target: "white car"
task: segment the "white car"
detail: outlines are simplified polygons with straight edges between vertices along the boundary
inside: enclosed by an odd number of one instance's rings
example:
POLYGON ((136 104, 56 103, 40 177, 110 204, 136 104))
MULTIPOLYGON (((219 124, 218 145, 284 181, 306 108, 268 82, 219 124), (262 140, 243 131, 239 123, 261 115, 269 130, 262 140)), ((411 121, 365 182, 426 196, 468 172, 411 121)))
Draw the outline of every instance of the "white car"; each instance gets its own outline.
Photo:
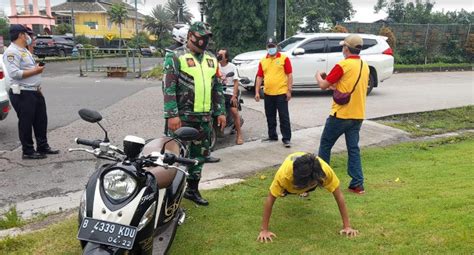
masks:
MULTIPOLYGON (((287 55, 290 59, 293 69, 293 90, 304 90, 318 88, 314 77, 317 71, 329 73, 334 66, 343 59, 342 48, 339 43, 349 34, 343 33, 311 33, 307 34, 298 34, 287 39, 279 43, 280 51, 287 55)), ((369 65, 370 71, 370 76, 368 88, 368 93, 381 82, 387 79, 393 74, 394 64, 393 52, 386 41, 387 37, 365 34, 359 34, 363 39, 364 43, 363 48, 360 54, 362 59, 366 61, 369 65)), ((265 50, 260 50, 237 55, 232 61, 237 67, 238 76, 242 86, 249 90, 254 89, 259 62, 267 54, 265 50)))
POLYGON ((9 114, 11 108, 10 107, 9 97, 7 91, 9 88, 8 79, 8 75, 5 69, 3 62, 3 54, 0 53, 0 105, 0 120, 4 120, 8 115, 8 112, 9 114))

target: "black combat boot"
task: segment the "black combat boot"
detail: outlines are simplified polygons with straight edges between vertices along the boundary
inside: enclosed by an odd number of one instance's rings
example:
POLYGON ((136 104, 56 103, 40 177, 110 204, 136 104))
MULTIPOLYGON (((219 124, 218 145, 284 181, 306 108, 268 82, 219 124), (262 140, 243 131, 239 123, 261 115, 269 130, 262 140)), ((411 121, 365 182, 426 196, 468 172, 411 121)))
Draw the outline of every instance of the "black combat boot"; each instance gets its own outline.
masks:
POLYGON ((183 197, 194 202, 199 205, 207 206, 209 203, 208 201, 203 198, 202 197, 198 189, 199 181, 200 180, 187 180, 187 187, 183 197))

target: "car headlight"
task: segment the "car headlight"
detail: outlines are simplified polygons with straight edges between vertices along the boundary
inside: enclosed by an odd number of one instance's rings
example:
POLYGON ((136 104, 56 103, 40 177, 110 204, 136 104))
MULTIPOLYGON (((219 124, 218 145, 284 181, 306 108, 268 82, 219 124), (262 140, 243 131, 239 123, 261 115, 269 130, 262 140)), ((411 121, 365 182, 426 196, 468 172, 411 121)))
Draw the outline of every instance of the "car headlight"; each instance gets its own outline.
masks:
POLYGON ((86 217, 86 190, 84 190, 84 192, 82 194, 80 201, 80 206, 79 211, 82 218, 86 217))
POLYGON ((155 213, 156 209, 156 202, 153 202, 151 206, 150 206, 142 217, 139 223, 138 227, 138 231, 140 231, 143 227, 147 225, 153 217, 155 213))
POLYGON ((124 199, 130 196, 134 191, 137 185, 135 179, 133 178, 127 173, 121 170, 114 170, 109 172, 104 176, 103 181, 103 187, 107 195, 111 198, 115 200, 119 200, 124 199))

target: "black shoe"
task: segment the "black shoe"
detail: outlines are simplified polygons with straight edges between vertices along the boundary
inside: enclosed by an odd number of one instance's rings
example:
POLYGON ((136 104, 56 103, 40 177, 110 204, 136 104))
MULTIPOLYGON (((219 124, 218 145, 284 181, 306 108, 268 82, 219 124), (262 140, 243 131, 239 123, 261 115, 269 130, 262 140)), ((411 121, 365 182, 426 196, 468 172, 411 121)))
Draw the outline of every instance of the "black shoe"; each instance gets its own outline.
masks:
POLYGON ((210 205, 209 204, 209 202, 203 198, 198 190, 188 189, 187 188, 184 194, 184 198, 190 200, 199 205, 206 206, 210 205))
POLYGON ((35 152, 27 154, 22 154, 22 159, 44 159, 48 157, 44 154, 38 153, 39 152, 35 152))
POLYGON ((289 148, 291 147, 291 142, 286 140, 284 141, 283 142, 284 147, 289 148))
POLYGON ((55 150, 50 147, 47 147, 49 148, 38 150, 37 151, 38 153, 43 154, 59 154, 60 150, 55 150))
POLYGON ((220 161, 220 158, 213 157, 211 156, 207 156, 205 159, 205 163, 216 163, 220 161))
POLYGON ((276 139, 270 138, 265 138, 260 141, 262 142, 277 142, 278 141, 277 137, 276 139))

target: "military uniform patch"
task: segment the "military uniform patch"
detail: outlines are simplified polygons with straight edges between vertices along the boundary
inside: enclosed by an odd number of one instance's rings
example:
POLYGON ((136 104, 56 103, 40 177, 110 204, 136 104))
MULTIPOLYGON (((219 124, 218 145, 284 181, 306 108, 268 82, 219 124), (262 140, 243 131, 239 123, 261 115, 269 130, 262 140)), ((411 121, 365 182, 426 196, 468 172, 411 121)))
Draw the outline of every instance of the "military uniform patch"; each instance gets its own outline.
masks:
POLYGON ((207 63, 210 68, 214 68, 214 61, 211 59, 207 59, 207 63))
POLYGON ((186 60, 188 67, 195 67, 196 65, 194 61, 194 59, 190 58, 186 58, 186 60))
POLYGON ((9 62, 13 62, 14 60, 14 55, 9 55, 8 54, 7 59, 9 62))

